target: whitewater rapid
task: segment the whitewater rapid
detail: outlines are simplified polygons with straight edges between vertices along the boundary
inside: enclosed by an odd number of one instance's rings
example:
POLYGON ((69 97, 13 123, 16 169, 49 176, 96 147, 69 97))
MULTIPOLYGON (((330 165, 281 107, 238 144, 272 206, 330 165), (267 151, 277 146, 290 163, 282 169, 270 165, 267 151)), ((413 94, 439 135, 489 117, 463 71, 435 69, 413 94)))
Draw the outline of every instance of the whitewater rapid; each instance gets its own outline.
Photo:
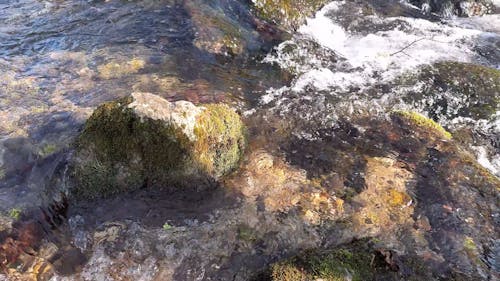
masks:
MULTIPOLYGON (((406 104, 398 98, 405 89, 383 87, 395 79, 422 66, 441 61, 451 61, 472 63, 500 69, 500 14, 477 17, 433 20, 400 16, 382 16, 375 13, 367 15, 363 7, 346 1, 336 1, 327 5, 298 29, 293 38, 281 44, 265 58, 264 62, 277 64, 282 68, 293 73, 295 78, 290 85, 279 89, 270 89, 261 98, 261 104, 272 108, 281 114, 297 114, 310 119, 325 119, 335 120, 342 111, 354 112, 361 107, 373 112, 385 112, 389 109, 401 109, 417 111, 425 115, 430 115, 418 104, 406 104), (386 89, 374 96, 370 89, 386 89), (333 104, 319 104, 332 99, 337 101, 333 104), (323 108, 329 112, 318 114, 318 108, 323 108)), ((492 120, 474 120, 462 117, 439 116, 439 122, 448 128, 466 125, 491 136, 500 135, 500 110, 492 120)), ((476 155, 479 162, 493 173, 500 177, 500 155, 498 149, 487 152, 485 147, 476 146, 470 148, 476 155)), ((458 104, 467 101, 450 93, 444 93, 450 104, 458 104)), ((424 85, 415 84, 413 90, 417 90, 424 85)))

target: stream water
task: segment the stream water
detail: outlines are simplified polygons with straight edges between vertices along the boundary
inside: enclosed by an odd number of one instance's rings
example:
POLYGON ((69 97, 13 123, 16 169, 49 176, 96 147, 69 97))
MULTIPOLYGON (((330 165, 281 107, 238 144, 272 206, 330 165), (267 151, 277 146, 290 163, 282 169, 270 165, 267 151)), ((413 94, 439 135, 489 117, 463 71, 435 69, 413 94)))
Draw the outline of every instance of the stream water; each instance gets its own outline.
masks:
POLYGON ((17 206, 33 205, 37 200, 40 178, 50 177, 53 170, 54 159, 44 162, 44 158, 68 147, 93 109, 102 102, 122 97, 133 91, 146 91, 161 95, 171 100, 186 99, 196 103, 223 101, 239 105, 257 98, 254 93, 284 82, 280 72, 274 67, 260 63, 260 59, 216 56, 193 46, 194 27, 182 1, 2 1, 0 5, 0 104, 1 172, 0 205, 4 211, 17 206), (46 165, 37 175, 33 176, 34 166, 46 165))
MULTIPOLYGON (((186 99, 195 103, 224 102, 234 104, 250 121, 258 110, 273 112, 284 119, 300 119, 304 126, 298 126, 294 134, 299 138, 311 140, 316 138, 315 129, 334 125, 340 117, 365 112, 381 114, 393 109, 411 109, 432 117, 449 130, 465 127, 472 128, 478 141, 468 147, 482 165, 500 178, 500 109, 489 119, 473 118, 458 114, 459 109, 468 107, 463 98, 448 91, 440 97, 449 105, 448 109, 437 112, 429 110, 429 104, 438 103, 431 98, 409 103, 406 98, 424 85, 394 85, 395 79, 422 66, 441 61, 467 62, 500 69, 500 15, 494 14, 477 17, 444 19, 437 16, 424 17, 410 4, 396 2, 390 7, 383 1, 369 1, 374 10, 368 11, 361 1, 335 1, 325 6, 286 40, 271 50, 267 47, 245 56, 216 55, 196 47, 192 42, 197 35, 191 18, 192 10, 186 9, 185 1, 165 0, 156 1, 146 0, 77 1, 0 0, 0 213, 19 208, 35 209, 52 201, 45 195, 46 183, 64 163, 71 145, 85 121, 98 104, 127 95, 133 91, 146 91, 160 95, 170 100, 186 99)), ((85 242, 74 229, 85 216, 85 225, 105 221, 130 219, 131 215, 120 209, 121 201, 107 200, 103 209, 92 210, 92 206, 69 212, 72 216, 59 235, 75 249, 86 249, 85 242)), ((162 215, 178 221, 208 220, 207 215, 199 216, 187 206, 179 206, 167 198, 149 199, 154 195, 140 193, 141 201, 132 206, 134 216, 148 216, 151 204, 164 204, 162 215)), ((75 263, 59 267, 61 275, 70 275, 79 270, 75 264, 82 263, 78 258, 75 263)), ((199 208, 197 212, 202 213, 218 202, 218 195, 199 208)), ((216 8, 225 14, 228 1, 212 1, 216 8)), ((143 225, 157 226, 164 218, 142 220, 143 225)))

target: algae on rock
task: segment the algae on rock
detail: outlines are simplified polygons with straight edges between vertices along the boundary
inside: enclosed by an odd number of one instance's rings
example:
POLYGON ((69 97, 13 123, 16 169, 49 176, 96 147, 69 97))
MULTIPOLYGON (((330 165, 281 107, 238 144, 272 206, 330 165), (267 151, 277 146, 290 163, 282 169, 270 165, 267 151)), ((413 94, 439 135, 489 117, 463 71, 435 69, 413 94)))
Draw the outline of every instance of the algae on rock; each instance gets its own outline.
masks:
POLYGON ((198 49, 208 51, 209 53, 220 54, 239 55, 244 52, 247 43, 242 33, 248 33, 248 31, 238 25, 240 25, 225 14, 218 10, 211 7, 203 1, 197 2, 186 1, 185 6, 190 15, 196 31, 196 37, 193 42, 193 43, 198 49))
POLYGON ((77 142, 77 151, 73 166, 73 176, 76 185, 75 192, 77 196, 87 198, 104 196, 127 190, 133 190, 144 186, 171 185, 181 185, 189 181, 194 183, 211 179, 217 179, 231 171, 237 165, 245 145, 245 128, 238 114, 225 104, 211 104, 201 108, 187 101, 170 102, 158 96, 147 93, 134 93, 129 96, 118 100, 106 103, 97 108, 87 122, 83 131, 77 142))

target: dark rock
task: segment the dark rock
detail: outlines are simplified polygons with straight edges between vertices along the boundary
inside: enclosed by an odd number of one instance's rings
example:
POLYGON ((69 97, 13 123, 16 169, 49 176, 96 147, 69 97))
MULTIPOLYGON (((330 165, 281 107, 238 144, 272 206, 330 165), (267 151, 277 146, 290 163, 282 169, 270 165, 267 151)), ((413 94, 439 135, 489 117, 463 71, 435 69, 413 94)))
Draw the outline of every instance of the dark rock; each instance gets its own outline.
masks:
POLYGON ((409 2, 421 8, 423 12, 428 13, 436 13, 446 17, 457 16, 474 16, 487 14, 492 12, 493 8, 493 3, 489 0, 410 0, 409 2))

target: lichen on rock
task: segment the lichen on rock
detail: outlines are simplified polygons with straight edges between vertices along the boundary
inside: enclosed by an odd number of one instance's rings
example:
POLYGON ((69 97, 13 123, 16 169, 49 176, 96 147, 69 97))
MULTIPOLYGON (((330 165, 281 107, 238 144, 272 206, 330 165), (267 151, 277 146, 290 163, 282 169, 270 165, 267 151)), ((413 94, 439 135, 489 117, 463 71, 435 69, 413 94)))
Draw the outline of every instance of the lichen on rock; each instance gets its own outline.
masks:
POLYGON ((74 191, 79 197, 90 198, 104 196, 127 190, 133 190, 145 186, 181 185, 188 181, 196 182, 197 180, 216 179, 228 173, 237 165, 245 145, 245 128, 238 114, 225 104, 211 104, 200 108, 187 101, 170 102, 158 96, 147 93, 134 93, 124 98, 106 103, 97 108, 87 122, 83 131, 77 141, 77 148, 73 163, 73 177, 76 187, 74 191))
POLYGON ((180 128, 183 134, 191 141, 197 140, 194 134, 194 129, 197 117, 204 110, 187 101, 180 101, 173 103, 171 103, 159 96, 143 93, 136 93, 132 93, 133 100, 127 107, 133 110, 136 115, 140 118, 143 123, 146 119, 159 120, 178 128, 180 128))

